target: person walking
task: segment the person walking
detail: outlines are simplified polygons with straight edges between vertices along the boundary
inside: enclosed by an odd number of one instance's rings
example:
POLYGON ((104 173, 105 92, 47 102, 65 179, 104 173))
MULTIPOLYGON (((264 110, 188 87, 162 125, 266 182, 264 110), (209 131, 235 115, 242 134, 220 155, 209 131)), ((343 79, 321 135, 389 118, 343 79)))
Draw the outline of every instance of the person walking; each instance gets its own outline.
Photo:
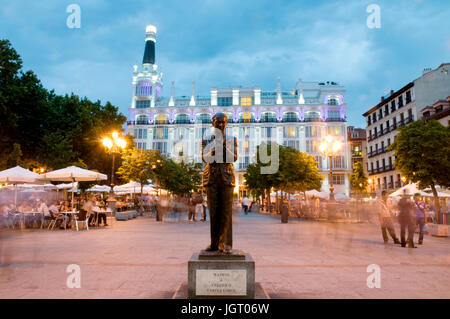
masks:
POLYGON ((419 225, 419 239, 418 244, 421 245, 423 244, 424 231, 425 221, 425 210, 426 206, 425 202, 421 201, 420 200, 420 193, 415 193, 414 196, 413 208, 415 219, 415 225, 419 225))
POLYGON ((193 195, 192 193, 190 199, 189 197, 188 208, 188 221, 192 221, 191 220, 195 222, 196 220, 196 208, 195 210, 196 204, 195 205, 193 195))
POLYGON ((242 206, 245 214, 247 215, 248 213, 249 204, 249 200, 247 196, 244 196, 242 202, 242 206))
POLYGON ((382 198, 378 202, 378 214, 380 222, 384 243, 387 244, 389 239, 387 232, 388 232, 394 241, 395 244, 401 244, 395 233, 394 222, 393 224, 392 205, 388 200, 388 196, 386 191, 382 191, 382 198))
POLYGON ((400 224, 401 230, 401 246, 406 248, 405 234, 407 228, 408 231, 408 248, 415 248, 413 239, 414 235, 415 225, 415 219, 412 213, 412 204, 408 197, 405 189, 402 197, 399 201, 398 206, 399 210, 399 214, 398 219, 400 224))

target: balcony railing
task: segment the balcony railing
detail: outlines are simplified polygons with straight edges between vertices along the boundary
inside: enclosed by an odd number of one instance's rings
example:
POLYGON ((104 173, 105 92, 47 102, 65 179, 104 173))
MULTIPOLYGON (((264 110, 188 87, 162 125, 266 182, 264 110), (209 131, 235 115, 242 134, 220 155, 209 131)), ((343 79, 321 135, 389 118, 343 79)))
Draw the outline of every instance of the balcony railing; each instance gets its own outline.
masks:
POLYGON ((388 152, 388 151, 387 147, 383 147, 368 153, 368 158, 373 157, 377 155, 383 154, 387 152, 388 152))
POLYGON ((395 166, 391 164, 383 167, 376 168, 368 171, 369 175, 373 175, 378 174, 395 170, 395 166))

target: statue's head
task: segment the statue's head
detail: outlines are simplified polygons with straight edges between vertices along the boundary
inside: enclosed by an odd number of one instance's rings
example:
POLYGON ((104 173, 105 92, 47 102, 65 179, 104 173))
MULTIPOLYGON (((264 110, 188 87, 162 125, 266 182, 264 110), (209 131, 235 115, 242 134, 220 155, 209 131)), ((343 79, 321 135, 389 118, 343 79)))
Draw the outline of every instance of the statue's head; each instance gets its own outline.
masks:
POLYGON ((228 122, 228 118, 226 114, 219 112, 214 115, 212 119, 212 123, 213 127, 214 127, 221 130, 222 131, 224 131, 228 122))

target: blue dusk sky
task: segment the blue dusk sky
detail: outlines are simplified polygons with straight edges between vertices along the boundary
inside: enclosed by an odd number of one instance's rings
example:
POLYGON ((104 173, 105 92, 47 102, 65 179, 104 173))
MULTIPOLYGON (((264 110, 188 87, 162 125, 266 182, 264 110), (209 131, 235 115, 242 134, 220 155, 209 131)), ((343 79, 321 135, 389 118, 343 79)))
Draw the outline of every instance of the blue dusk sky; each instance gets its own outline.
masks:
POLYGON ((192 79, 196 81, 198 95, 208 95, 211 87, 250 86, 259 85, 264 90, 275 90, 277 77, 281 78, 282 90, 293 90, 299 77, 306 81, 334 81, 346 87, 348 125, 366 127, 362 113, 379 102, 381 96, 398 89, 420 76, 424 68, 437 68, 441 63, 450 62, 450 0, 344 1, 267 1, 221 0, 159 1, 53 0, 27 1, 21 0, 0 2, 0 38, 8 39, 24 60, 24 70, 33 69, 47 89, 54 89, 58 94, 73 93, 95 100, 108 101, 118 106, 123 114, 128 115, 132 92, 131 81, 133 65, 141 63, 144 49, 145 26, 152 23, 158 27, 156 54, 156 62, 162 72, 165 85, 163 96, 170 96, 170 82, 175 81, 176 95, 190 95, 192 79), (365 10, 369 4, 378 4, 381 10, 381 29, 369 29, 365 21, 370 14, 365 10), (65 23, 69 14, 65 9, 73 3, 81 7, 81 28, 69 29, 65 23))

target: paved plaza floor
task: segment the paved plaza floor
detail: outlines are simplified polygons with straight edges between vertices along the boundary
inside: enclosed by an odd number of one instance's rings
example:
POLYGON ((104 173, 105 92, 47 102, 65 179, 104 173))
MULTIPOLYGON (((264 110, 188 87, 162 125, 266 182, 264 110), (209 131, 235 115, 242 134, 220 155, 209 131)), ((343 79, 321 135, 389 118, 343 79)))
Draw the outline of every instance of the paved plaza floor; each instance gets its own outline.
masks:
MULTIPOLYGON (((250 253, 254 257, 256 268, 256 279, 271 298, 450 298, 450 239, 425 236, 424 245, 416 249, 403 248, 393 244, 384 245, 378 226, 371 224, 347 224, 294 220, 290 219, 288 224, 281 224, 279 218, 253 213, 235 216, 233 225, 234 247, 250 253), (377 264, 381 269, 381 288, 367 288, 367 266, 377 264)), ((110 227, 77 232, 68 230, 50 231, 46 230, 2 231, 0 242, 0 298, 171 298, 181 284, 187 281, 187 262, 191 255, 207 246, 209 239, 209 222, 187 222, 184 214, 181 220, 170 219, 161 223, 147 216, 128 221, 116 222, 110 227), (78 264, 81 270, 81 288, 68 288, 66 282, 69 275, 66 271, 69 264, 78 264)))

